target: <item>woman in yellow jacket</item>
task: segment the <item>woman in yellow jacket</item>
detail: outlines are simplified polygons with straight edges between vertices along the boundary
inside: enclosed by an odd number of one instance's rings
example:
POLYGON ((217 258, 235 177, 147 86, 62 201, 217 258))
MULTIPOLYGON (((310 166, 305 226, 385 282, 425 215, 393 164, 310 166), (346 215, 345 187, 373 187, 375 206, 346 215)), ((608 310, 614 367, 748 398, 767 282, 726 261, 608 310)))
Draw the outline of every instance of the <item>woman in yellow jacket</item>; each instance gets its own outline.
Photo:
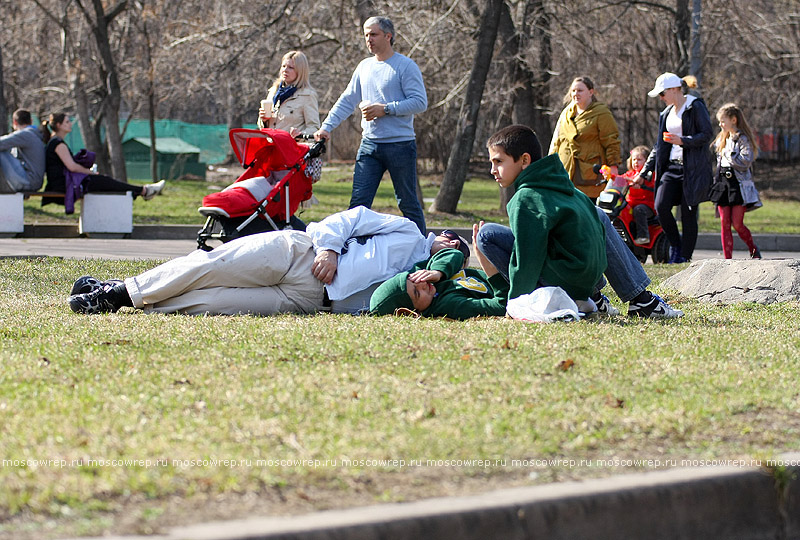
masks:
POLYGON ((596 99, 594 85, 589 77, 582 76, 574 79, 565 98, 567 105, 560 114, 550 146, 549 154, 557 153, 575 186, 593 200, 597 197, 604 187, 599 175, 592 170, 595 165, 608 165, 614 174, 618 174, 617 167, 621 163, 619 132, 615 121, 608 107, 596 99))

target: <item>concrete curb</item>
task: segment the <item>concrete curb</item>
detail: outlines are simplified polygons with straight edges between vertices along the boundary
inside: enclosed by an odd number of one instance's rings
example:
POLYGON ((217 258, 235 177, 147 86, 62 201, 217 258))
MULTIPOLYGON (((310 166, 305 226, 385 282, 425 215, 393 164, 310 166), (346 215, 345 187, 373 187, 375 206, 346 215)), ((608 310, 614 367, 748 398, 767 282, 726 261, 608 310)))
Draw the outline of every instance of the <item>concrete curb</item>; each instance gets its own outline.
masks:
MULTIPOLYGON (((292 517, 258 518, 178 527, 161 536, 147 537, 168 540, 377 540, 501 540, 546 539, 550 540, 619 539, 671 540, 675 538, 705 540, 719 538, 749 540, 800 539, 800 483, 794 479, 780 494, 775 477, 788 478, 800 469, 799 453, 780 456, 777 463, 788 466, 783 475, 771 474, 764 468, 732 466, 681 468, 666 471, 624 475, 602 479, 502 490, 475 496, 437 498, 402 504, 391 504, 324 512, 292 517)), ((143 537, 102 537, 129 540, 143 537)))
MULTIPOLYGON (((132 233, 124 237, 132 239, 154 239, 169 240, 196 239, 197 234, 202 227, 202 222, 195 225, 135 225, 132 233)), ((26 224, 24 232, 15 236, 26 238, 70 238, 79 236, 77 225, 63 224, 26 224)), ((800 235, 762 234, 754 234, 753 238, 762 251, 800 251, 800 235)), ((699 233, 696 249, 701 250, 721 250, 721 241, 718 233, 699 233)), ((464 227, 449 228, 471 242, 472 229, 464 227)), ((734 250, 746 250, 745 244, 734 233, 734 250)), ((433 232, 439 232, 439 229, 432 229, 433 232)))

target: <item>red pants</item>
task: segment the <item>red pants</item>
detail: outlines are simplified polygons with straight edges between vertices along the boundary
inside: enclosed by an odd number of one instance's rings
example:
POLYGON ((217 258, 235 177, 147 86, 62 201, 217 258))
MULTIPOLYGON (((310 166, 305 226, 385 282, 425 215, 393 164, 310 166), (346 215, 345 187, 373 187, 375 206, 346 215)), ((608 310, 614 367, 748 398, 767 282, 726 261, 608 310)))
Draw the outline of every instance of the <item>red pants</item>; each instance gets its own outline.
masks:
POLYGON ((756 247, 753 241, 750 230, 744 225, 743 220, 746 209, 745 206, 739 205, 735 206, 717 206, 721 221, 721 240, 724 258, 728 259, 732 258, 733 244, 733 239, 731 231, 731 225, 736 230, 739 236, 747 245, 751 254, 755 251, 756 247))

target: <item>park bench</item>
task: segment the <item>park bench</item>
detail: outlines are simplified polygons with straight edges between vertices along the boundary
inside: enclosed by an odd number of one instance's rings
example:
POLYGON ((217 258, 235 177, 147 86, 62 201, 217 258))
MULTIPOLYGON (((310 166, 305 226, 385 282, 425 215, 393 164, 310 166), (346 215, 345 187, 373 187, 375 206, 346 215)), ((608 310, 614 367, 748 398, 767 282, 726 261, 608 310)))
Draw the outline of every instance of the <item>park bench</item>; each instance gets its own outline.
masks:
MULTIPOLYGON (((126 192, 122 193, 98 192, 85 194, 81 201, 81 209, 78 228, 79 234, 129 234, 133 231, 132 218, 132 192, 126 192)), ((7 194, 0 194, 0 233, 24 233, 24 210, 23 201, 32 197, 49 197, 64 198, 64 193, 40 191, 42 192, 23 192, 7 194)))

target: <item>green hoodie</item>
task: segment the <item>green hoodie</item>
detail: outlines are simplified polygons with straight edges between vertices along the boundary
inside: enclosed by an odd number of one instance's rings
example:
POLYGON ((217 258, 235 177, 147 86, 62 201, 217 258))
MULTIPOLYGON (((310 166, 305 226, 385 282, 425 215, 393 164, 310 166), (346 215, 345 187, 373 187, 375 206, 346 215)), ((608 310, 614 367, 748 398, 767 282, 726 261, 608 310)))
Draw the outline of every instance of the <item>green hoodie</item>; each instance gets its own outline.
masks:
POLYGON ((589 298, 606 268, 605 232, 590 199, 575 188, 557 155, 553 154, 531 164, 520 173, 514 184, 517 191, 507 205, 509 220, 515 239, 509 267, 510 289, 509 298, 514 298, 531 292, 543 284, 562 287, 575 301, 589 298))
POLYGON ((430 306, 420 314, 425 317, 446 317, 460 320, 480 316, 504 316, 508 290, 508 284, 499 273, 488 279, 484 272, 471 268, 463 269, 464 255, 458 250, 449 248, 440 251, 426 261, 418 262, 411 271, 398 274, 378 287, 372 295, 370 303, 370 312, 379 315, 393 314, 398 307, 413 309, 411 299, 407 293, 407 279, 410 273, 422 269, 437 270, 450 277, 434 284, 436 291, 436 296, 430 306))

